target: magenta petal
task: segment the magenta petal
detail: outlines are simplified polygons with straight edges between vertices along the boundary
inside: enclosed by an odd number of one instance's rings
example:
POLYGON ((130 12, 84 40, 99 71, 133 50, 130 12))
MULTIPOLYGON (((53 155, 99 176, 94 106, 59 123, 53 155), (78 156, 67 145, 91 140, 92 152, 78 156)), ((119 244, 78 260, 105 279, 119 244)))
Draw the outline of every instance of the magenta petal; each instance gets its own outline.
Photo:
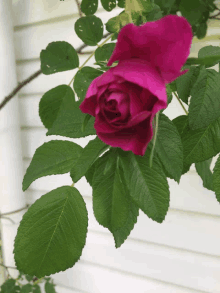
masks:
POLYGON ((158 67, 166 84, 175 80, 178 76, 182 67, 185 63, 189 54, 193 36, 192 29, 188 21, 183 17, 175 15, 167 15, 159 20, 151 22, 148 22, 140 26, 137 26, 133 24, 128 24, 123 27, 119 33, 117 42, 114 51, 107 64, 107 66, 111 66, 114 61, 118 60, 120 61, 133 58, 143 59, 149 62, 151 62, 154 67, 158 67))
POLYGON ((153 133, 150 125, 150 121, 151 120, 147 119, 132 129, 124 129, 120 131, 113 133, 101 133, 97 132, 98 137, 104 142, 109 145, 113 147, 119 147, 126 151, 132 151, 135 155, 139 155, 143 156, 146 150, 148 144, 152 138, 153 133))
POLYGON ((157 97, 160 102, 161 108, 162 109, 167 107, 167 100, 166 89, 164 81, 157 70, 153 67, 152 67, 150 63, 146 61, 137 59, 131 59, 129 60, 125 60, 121 61, 118 65, 112 68, 114 75, 122 77, 127 81, 131 82, 151 92, 155 96, 157 97))

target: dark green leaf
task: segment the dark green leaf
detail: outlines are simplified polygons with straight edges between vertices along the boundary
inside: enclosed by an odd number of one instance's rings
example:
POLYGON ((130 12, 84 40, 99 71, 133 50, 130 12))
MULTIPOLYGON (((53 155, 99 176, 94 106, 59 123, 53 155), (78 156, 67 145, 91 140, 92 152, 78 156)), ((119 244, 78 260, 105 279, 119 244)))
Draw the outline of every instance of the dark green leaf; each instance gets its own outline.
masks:
POLYGON ((90 167, 99 156, 101 154, 106 150, 106 149, 110 147, 103 142, 97 137, 95 139, 90 141, 82 151, 80 156, 73 166, 71 170, 70 175, 74 183, 75 183, 83 176, 84 176, 90 167))
POLYGON ((188 58, 185 64, 184 65, 183 69, 190 68, 190 66, 195 65, 203 65, 207 68, 212 67, 220 62, 220 54, 219 54, 215 56, 210 56, 198 58, 188 58))
POLYGON ((36 284, 37 285, 33 285, 33 293, 41 293, 41 291, 40 286, 36 284))
POLYGON ((184 152, 184 163, 188 165, 194 163, 206 161, 216 155, 220 152, 220 117, 218 119, 211 123, 208 127, 195 130, 190 130, 186 132, 182 135, 182 140, 184 152))
POLYGON ((155 4, 154 3, 153 9, 149 12, 147 12, 143 11, 143 15, 146 17, 146 21, 144 22, 150 21, 154 21, 158 20, 163 17, 163 14, 159 6, 155 4))
POLYGON ((216 195, 216 197, 219 203, 220 203, 220 155, 217 160, 213 171, 214 171, 213 174, 213 188, 216 195))
POLYGON ((208 189, 211 190, 213 190, 213 175, 210 169, 210 165, 212 161, 212 158, 203 162, 195 163, 195 167, 197 172, 203 181, 203 186, 208 189))
POLYGON ((103 35, 103 24, 101 19, 93 15, 89 15, 89 16, 79 18, 75 23, 75 31, 78 37, 86 44, 90 46, 96 46, 98 42, 102 39, 103 35))
POLYGON ((81 10, 84 14, 85 12, 85 15, 89 15, 93 14, 97 11, 98 5, 98 0, 82 0, 81 6, 81 10))
POLYGON ((167 84, 166 86, 167 100, 167 105, 169 105, 171 103, 172 99, 172 89, 170 85, 171 84, 167 84))
POLYGON ((191 94, 191 99, 189 107, 189 124, 190 128, 194 130, 206 127, 214 121, 220 116, 220 75, 215 70, 211 69, 206 70, 203 65, 200 71, 198 78, 192 89, 191 94))
POLYGON ((196 35, 198 39, 201 39, 205 37, 207 32, 208 27, 206 22, 201 22, 198 26, 197 30, 196 31, 196 35))
POLYGON ((92 117, 90 114, 86 114, 86 115, 83 122, 82 126, 81 130, 82 128, 82 132, 86 131, 85 130, 85 126, 86 127, 89 121, 92 117))
POLYGON ((45 135, 58 135, 66 137, 75 138, 84 137, 90 135, 96 134, 96 132, 94 128, 94 117, 91 118, 86 127, 84 132, 82 132, 82 125, 86 115, 80 111, 79 106, 82 102, 80 101, 75 102, 74 98, 69 96, 65 96, 56 119, 52 126, 45 135))
POLYGON ((217 59, 220 55, 220 48, 219 46, 215 46, 209 45, 210 46, 206 46, 200 49, 198 53, 198 57, 200 58, 213 56, 213 57, 217 56, 217 59))
POLYGON ((75 101, 75 96, 73 91, 70 86, 64 85, 60 85, 46 92, 41 99, 39 105, 39 115, 43 124, 47 129, 51 128, 53 124, 56 119, 62 103, 64 98, 65 97, 69 97, 67 98, 75 101))
POLYGON ((77 95, 80 99, 84 99, 89 86, 94 79, 103 74, 103 72, 97 69, 90 67, 86 66, 84 67, 76 73, 73 86, 75 91, 77 95))
POLYGON ((180 99, 187 104, 188 104, 188 99, 191 93, 192 88, 194 85, 198 76, 200 71, 200 67, 198 66, 192 66, 187 73, 177 78, 176 81, 177 92, 180 99))
POLYGON ((27 189, 33 181, 44 176, 60 174, 64 174, 70 172, 72 167, 81 155, 83 148, 75 143, 68 141, 53 140, 45 143, 36 150, 31 162, 27 170, 23 180, 22 186, 23 192, 27 189))
POLYGON ((95 58, 96 62, 103 61, 107 63, 110 58, 112 54, 116 44, 114 43, 107 43, 109 44, 105 44, 101 47, 98 47, 95 52, 95 58))
POLYGON ((16 289, 15 288, 15 280, 13 279, 9 279, 5 281, 1 286, 1 292, 4 293, 14 293, 16 289))
POLYGON ((105 23, 106 27, 106 30, 111 33, 117 33, 119 32, 121 27, 120 24, 120 18, 119 20, 118 16, 111 18, 106 22, 108 23, 105 23))
POLYGON ((23 286, 22 287, 20 292, 23 293, 28 293, 32 292, 32 285, 31 284, 27 284, 23 286))
POLYGON ((170 11, 172 7, 174 4, 175 0, 154 0, 154 3, 158 5, 163 12, 164 10, 164 13, 165 15, 170 13, 170 11))
POLYGON ((202 20, 203 14, 206 10, 206 9, 205 5, 202 4, 200 0, 192 0, 194 1, 188 0, 181 0, 179 8, 179 10, 184 17, 189 21, 191 25, 193 25, 202 20))
POLYGON ((43 74, 47 75, 55 73, 74 69, 75 68, 79 67, 79 59, 78 55, 76 51, 69 43, 62 41, 63 42, 59 41, 57 42, 53 42, 49 44, 46 48, 46 50, 42 50, 40 54, 41 64, 41 69, 43 73, 43 74))
POLYGON ((62 186, 44 195, 33 204, 24 215, 20 224, 15 241, 14 248, 15 260, 17 268, 31 275, 35 275, 39 278, 63 271, 73 266, 79 259, 85 244, 88 222, 88 216, 85 203, 78 190, 73 187, 67 186, 62 186))
POLYGON ((117 0, 117 3, 118 7, 123 8, 125 8, 125 0, 117 0))
POLYGON ((149 161, 151 150, 149 144, 144 156, 139 156, 135 155, 131 152, 124 152, 119 149, 120 158, 120 162, 122 166, 127 186, 128 186, 129 192, 132 198, 140 209, 150 218, 155 221, 162 223, 165 218, 167 212, 169 207, 169 188, 165 174, 163 172, 161 164, 155 154, 154 156, 152 169, 149 165, 149 161))
POLYGON ((31 276, 27 274, 26 273, 25 277, 28 282, 32 281, 34 276, 31 276))
POLYGON ((109 12, 113 10, 116 6, 116 0, 101 0, 101 3, 104 9, 109 12))
POLYGON ((45 292, 48 293, 56 293, 55 288, 54 289, 55 285, 54 284, 47 282, 45 284, 45 292))
POLYGON ((124 233, 127 234, 125 229, 129 216, 130 212, 130 208, 129 195, 126 189, 126 187, 121 180, 121 179, 117 165, 117 156, 116 154, 114 163, 105 175, 103 174, 109 156, 99 158, 96 166, 95 171, 93 178, 93 210, 97 221, 103 226, 107 228, 111 231, 115 239, 116 247, 120 246, 124 241, 124 233), (116 239, 115 237, 116 232, 116 239))
POLYGON ((168 117, 163 114, 160 114, 159 119, 159 124, 157 138, 155 148, 155 150, 159 157, 164 167, 170 178, 174 179, 175 181, 179 182, 182 173, 183 165, 183 148, 181 138, 177 129, 172 121, 168 117))

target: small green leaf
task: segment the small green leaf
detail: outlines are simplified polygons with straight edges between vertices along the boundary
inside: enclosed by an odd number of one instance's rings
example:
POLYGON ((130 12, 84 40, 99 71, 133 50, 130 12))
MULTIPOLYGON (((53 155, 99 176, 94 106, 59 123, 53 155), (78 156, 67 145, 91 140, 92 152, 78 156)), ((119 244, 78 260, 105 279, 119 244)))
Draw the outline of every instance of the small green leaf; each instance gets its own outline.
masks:
POLYGON ((126 186, 122 181, 117 166, 117 155, 115 155, 115 159, 111 167, 105 175, 103 174, 108 159, 108 155, 113 151, 111 150, 107 155, 102 157, 97 160, 95 171, 93 178, 93 206, 94 214, 98 222, 103 226, 109 229, 112 233, 115 239, 116 248, 120 246, 124 241, 130 233, 131 229, 133 229, 135 223, 137 219, 138 208, 133 208, 126 186))
POLYGON ((25 277, 28 282, 32 281, 34 276, 31 276, 27 274, 26 273, 25 277))
POLYGON ((90 46, 96 46, 98 42, 102 39, 103 35, 103 24, 101 19, 93 15, 89 15, 89 16, 79 18, 75 23, 75 31, 78 37, 86 44, 90 46))
POLYGON ((206 22, 201 22, 198 26, 197 30, 196 31, 196 35, 198 39, 201 39, 205 37, 207 32, 208 26, 206 22))
POLYGON ((79 59, 78 55, 76 51, 69 43, 62 41, 63 42, 59 41, 57 42, 53 42, 49 44, 46 48, 46 50, 42 50, 40 54, 41 64, 41 69, 43 73, 43 74, 47 75, 59 72, 71 70, 75 68, 79 67, 79 59))
POLYGON ((31 293, 32 291, 32 285, 31 284, 27 284, 23 286, 22 287, 20 292, 23 293, 31 293))
POLYGON ((207 68, 212 67, 220 62, 220 54, 217 54, 219 55, 203 57, 199 58, 188 58, 185 64, 184 65, 183 69, 188 68, 193 65, 203 65, 207 68))
POLYGON ((60 174, 64 174, 70 172, 71 168, 81 155, 83 148, 75 143, 67 141, 52 140, 42 145, 36 150, 31 162, 27 170, 23 180, 22 186, 23 192, 27 189, 33 181, 44 176, 60 174))
POLYGON ((165 218, 167 212, 169 207, 169 188, 166 177, 162 169, 161 164, 155 154, 154 157, 153 165, 150 169, 149 160, 151 149, 149 144, 144 156, 139 156, 135 155, 131 152, 126 152, 119 150, 120 159, 120 163, 122 167, 127 185, 129 190, 130 195, 140 209, 150 218, 158 223, 162 223, 165 218))
POLYGON ((94 128, 94 117, 91 118, 86 127, 84 132, 82 132, 82 125, 85 118, 86 114, 82 113, 80 109, 79 108, 80 103, 81 105, 81 101, 74 102, 76 101, 70 96, 65 96, 62 103, 58 114, 56 119, 51 127, 46 134, 47 136, 50 135, 58 135, 66 137, 74 138, 78 138, 96 134, 96 132, 94 128))
POLYGON ((200 0, 192 0, 194 1, 188 0, 181 0, 179 8, 179 10, 184 17, 189 21, 191 25, 193 25, 202 20, 203 14, 206 9, 205 5, 202 4, 200 0))
POLYGON ((34 286, 33 284, 33 293, 41 293, 41 290, 39 285, 35 284, 34 286))
POLYGON ((104 9, 109 12, 113 10, 116 6, 116 0, 101 0, 101 3, 104 9))
POLYGON ((200 72, 200 66, 192 66, 187 73, 177 78, 176 81, 177 92, 180 99, 187 104, 188 104, 188 99, 191 94, 191 91, 197 79, 200 72))
POLYGON ((103 61, 107 63, 110 58, 112 54, 116 44, 114 43, 107 43, 109 44, 105 44, 101 47, 98 47, 95 52, 95 58, 96 62, 98 62, 103 61))
POLYGON ((154 0, 154 3, 158 5, 161 9, 162 10, 163 10, 165 15, 170 14, 171 9, 174 4, 174 2, 177 0, 154 0))
POLYGON ((220 48, 219 46, 215 46, 209 45, 210 46, 206 46, 200 49, 198 53, 198 57, 200 58, 209 57, 213 56, 213 57, 217 56, 217 59, 219 55, 220 57, 220 48))
POLYGON ((213 190, 213 175, 210 169, 210 165, 212 161, 212 158, 203 162, 195 163, 195 167, 197 172, 203 181, 203 186, 208 189, 211 190, 213 190))
POLYGON ((45 293, 56 293, 55 288, 54 289, 55 285, 54 284, 47 282, 45 284, 45 293))
POLYGON ((167 100, 167 105, 169 105, 171 103, 172 99, 172 89, 170 85, 171 84, 167 84, 166 86, 167 100))
POLYGON ((101 154, 106 150, 106 149, 110 147, 103 142, 97 137, 95 139, 90 141, 82 151, 80 156, 76 162, 74 164, 70 172, 70 176, 75 184, 82 176, 84 176, 90 167, 99 156, 101 154))
POLYGON ((216 197, 219 203, 220 203, 220 156, 219 156, 215 164, 213 175, 213 189, 216 195, 216 197))
POLYGON ((191 94, 191 99, 189 107, 189 124, 190 128, 194 130, 206 127, 214 121, 220 116, 220 75, 215 70, 211 69, 205 69, 203 65, 200 71, 198 78, 192 89, 191 94))
POLYGON ((85 244, 88 222, 88 216, 84 200, 76 188, 68 186, 62 186, 44 195, 33 204, 24 215, 20 224, 15 241, 14 248, 15 260, 17 268, 28 274, 37 276, 39 278, 63 271, 73 266, 79 259, 85 244))
POLYGON ((125 0, 117 0, 117 6, 121 8, 125 8, 125 0))
POLYGON ((99 76, 103 74, 103 72, 97 69, 90 67, 86 66, 84 67, 76 73, 74 80, 73 86, 75 91, 77 95, 80 99, 84 99, 87 91, 92 81, 99 76))
POLYGON ((91 115, 87 114, 86 115, 83 122, 82 126, 81 130, 82 128, 82 132, 84 132, 87 125, 89 121, 92 117, 91 115))
POLYGON ((75 96, 73 91, 70 86, 64 85, 60 85, 46 92, 41 99, 39 105, 39 115, 41 120, 43 124, 47 129, 51 128, 58 115, 59 110, 65 97, 67 98, 75 101, 75 96))
POLYGON ((205 128, 194 130, 190 130, 186 132, 182 135, 182 140, 184 152, 184 163, 188 165, 194 163, 206 161, 216 155, 220 152, 220 117, 210 124, 205 128))
POLYGON ((111 33, 117 33, 119 32, 121 27, 120 24, 120 18, 119 20, 118 16, 111 18, 106 22, 108 23, 105 23, 106 27, 106 30, 111 33))
POLYGON ((15 290, 15 280, 13 279, 9 279, 5 281, 1 286, 1 292, 4 293, 13 293, 17 292, 15 290))
POLYGON ((157 154, 170 178, 174 179, 175 181, 179 182, 182 173, 183 165, 183 148, 181 138, 177 129, 172 121, 170 121, 168 117, 163 114, 160 114, 159 119, 159 124, 156 144, 155 149, 157 154))
POLYGON ((81 10, 84 14, 85 12, 85 15, 90 15, 95 14, 96 10, 97 12, 98 4, 98 0, 82 0, 81 6, 81 10))

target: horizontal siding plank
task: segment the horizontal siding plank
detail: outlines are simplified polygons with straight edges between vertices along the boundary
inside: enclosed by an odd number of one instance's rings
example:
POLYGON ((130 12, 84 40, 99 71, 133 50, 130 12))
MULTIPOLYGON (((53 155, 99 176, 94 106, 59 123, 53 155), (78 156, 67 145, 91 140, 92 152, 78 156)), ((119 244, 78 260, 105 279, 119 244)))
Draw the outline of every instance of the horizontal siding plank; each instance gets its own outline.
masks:
MULTIPOLYGON (((76 49, 82 44, 83 44, 81 40, 75 32, 74 27, 78 17, 74 18, 52 23, 36 26, 31 26, 21 30, 15 31, 14 36, 15 45, 16 51, 15 50, 16 60, 30 59, 35 58, 39 58, 41 50, 46 48, 49 43, 56 41, 64 41, 68 42, 76 49)), ((104 31, 104 35, 107 31, 104 24, 111 18, 119 14, 123 9, 117 9, 110 12, 105 11, 100 13, 100 12, 95 15, 101 19, 103 23, 104 31)), ((88 46, 85 50, 95 50, 97 46, 88 46)))
POLYGON ((72 288, 68 288, 63 286, 57 285, 56 285, 55 289, 57 293, 90 293, 87 291, 88 292, 82 291, 80 289, 80 291, 76 289, 72 288))
POLYGON ((87 238, 86 244, 81 259, 90 262, 135 274, 156 279, 162 281, 167 282, 197 290, 203 290, 211 293, 216 292, 220 292, 220 283, 219 279, 220 265, 220 259, 196 254, 189 252, 162 247, 152 244, 148 244, 141 242, 129 240, 123 244, 123 245, 120 249, 116 249, 113 245, 112 237, 101 234, 93 233, 89 232, 87 238))
MULTIPOLYGON (((132 293, 136 292, 141 293, 152 293, 150 292, 159 293, 205 293, 205 291, 199 291, 172 285, 173 284, 167 284, 156 280, 152 280, 149 278, 137 276, 136 274, 129 274, 125 272, 114 269, 106 268, 101 265, 97 264, 93 264, 86 262, 80 260, 74 267, 64 272, 53 275, 54 281, 67 286, 73 287, 89 293, 120 293, 124 292, 128 293, 132 293)), ((94 259, 97 255, 93 255, 94 259)))
POLYGON ((12 0, 14 26, 19 26, 42 21, 49 19, 58 17, 66 15, 78 14, 78 9, 75 1, 69 0, 62 1, 56 0, 57 1, 51 0, 35 0, 29 1, 25 0, 12 0))
MULTIPOLYGON (((141 211, 140 211, 137 223, 131 233, 129 237, 138 240, 155 243, 165 246, 174 247, 180 249, 202 253, 215 256, 219 258, 220 256, 220 235, 215 232, 220 230, 220 217, 214 217, 201 214, 197 214, 189 213, 172 209, 172 198, 179 195, 171 192, 171 203, 170 208, 163 223, 159 224, 149 218, 141 211)), ((105 228, 99 225, 94 216, 93 212, 91 196, 84 196, 84 197, 89 215, 89 229, 92 230, 110 235, 110 232, 105 228)), ((46 193, 46 191, 42 192, 35 192, 31 190, 26 192, 27 200, 29 203, 33 203, 39 197, 46 193)), ((183 209, 180 205, 179 207, 183 209)))

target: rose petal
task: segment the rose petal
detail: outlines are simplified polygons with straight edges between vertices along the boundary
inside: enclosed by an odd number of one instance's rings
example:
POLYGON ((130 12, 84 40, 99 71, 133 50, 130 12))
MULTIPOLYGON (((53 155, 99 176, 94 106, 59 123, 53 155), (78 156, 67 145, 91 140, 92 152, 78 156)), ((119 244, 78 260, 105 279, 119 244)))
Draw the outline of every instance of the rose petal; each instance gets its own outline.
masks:
POLYGON ((126 151, 131 151, 136 155, 141 155, 143 156, 146 150, 148 144, 152 138, 153 134, 150 124, 150 119, 147 119, 142 122, 132 129, 124 129, 120 131, 113 133, 105 133, 97 132, 98 137, 104 142, 109 145, 113 147, 119 147, 126 151))
POLYGON ((127 81, 131 82, 151 92, 155 96, 157 97, 160 102, 161 109, 167 108, 167 99, 165 83, 157 70, 148 62, 144 60, 141 60, 133 58, 135 59, 125 60, 121 61, 118 65, 112 68, 113 74, 122 77, 127 81))
POLYGON ((169 83, 176 79, 180 74, 180 70, 185 63, 189 54, 193 36, 192 29, 188 21, 183 17, 175 15, 168 15, 156 21, 146 23, 140 26, 137 26, 133 24, 128 24, 123 27, 119 33, 117 42, 114 51, 107 64, 107 66, 111 66, 114 61, 118 60, 120 61, 133 58, 143 59, 151 62, 154 67, 158 67, 165 82, 165 83, 169 83))

